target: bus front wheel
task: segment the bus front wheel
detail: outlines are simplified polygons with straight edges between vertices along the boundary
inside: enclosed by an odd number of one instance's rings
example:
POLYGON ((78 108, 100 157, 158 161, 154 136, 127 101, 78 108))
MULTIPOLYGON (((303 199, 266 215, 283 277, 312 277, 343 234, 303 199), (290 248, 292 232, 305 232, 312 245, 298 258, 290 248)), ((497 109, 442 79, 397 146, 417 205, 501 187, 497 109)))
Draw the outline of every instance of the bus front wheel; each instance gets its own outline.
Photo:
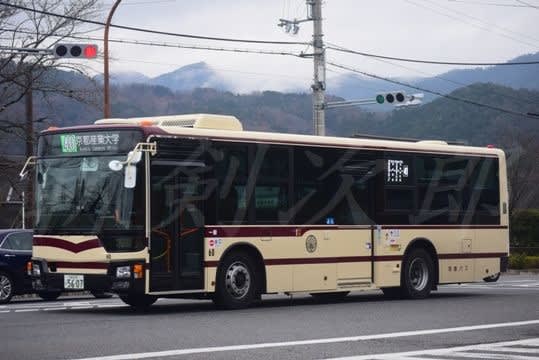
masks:
POLYGON ((248 307, 258 297, 257 288, 255 267, 253 261, 249 255, 243 252, 234 252, 225 257, 218 269, 217 274, 216 288, 213 300, 218 308, 227 309, 240 309, 248 307))
POLYGON ((127 304, 137 309, 145 309, 152 305, 155 301, 156 303, 157 297, 148 295, 140 294, 121 294, 119 296, 122 301, 127 304))
POLYGON ((428 297, 433 287, 434 279, 434 266, 433 261, 428 252, 421 248, 418 248, 413 250, 405 257, 403 265, 401 283, 401 290, 403 297, 411 299, 422 299, 428 297))
POLYGON ((51 301, 55 300, 61 295, 61 291, 39 291, 37 293, 40 298, 46 301, 51 301))

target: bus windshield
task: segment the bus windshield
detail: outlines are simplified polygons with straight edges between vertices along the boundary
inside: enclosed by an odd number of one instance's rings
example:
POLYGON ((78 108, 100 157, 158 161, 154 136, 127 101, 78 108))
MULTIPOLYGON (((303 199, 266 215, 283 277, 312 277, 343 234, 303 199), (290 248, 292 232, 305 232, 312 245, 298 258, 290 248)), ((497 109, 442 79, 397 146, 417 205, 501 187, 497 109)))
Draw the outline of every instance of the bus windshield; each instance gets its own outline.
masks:
POLYGON ((109 163, 114 160, 124 161, 125 155, 113 156, 89 156, 40 159, 37 164, 36 195, 36 230, 48 233, 98 234, 108 231, 142 230, 143 226, 142 215, 138 214, 135 205, 135 196, 144 190, 130 189, 123 187, 124 177, 124 171, 114 171, 109 168, 109 163))

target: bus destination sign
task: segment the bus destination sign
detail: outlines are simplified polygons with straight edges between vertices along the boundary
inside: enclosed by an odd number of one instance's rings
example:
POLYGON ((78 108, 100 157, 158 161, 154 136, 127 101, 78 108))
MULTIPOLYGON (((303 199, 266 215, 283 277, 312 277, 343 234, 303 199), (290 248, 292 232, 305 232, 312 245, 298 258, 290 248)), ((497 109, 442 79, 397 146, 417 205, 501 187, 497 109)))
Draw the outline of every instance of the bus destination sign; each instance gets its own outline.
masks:
POLYGON ((135 130, 105 130, 103 131, 88 131, 45 134, 40 137, 38 148, 38 152, 39 156, 81 156, 93 154, 113 154, 126 153, 131 150, 142 138, 142 132, 135 130))
POLYGON ((98 134, 66 134, 60 135, 61 148, 63 153, 95 152, 109 152, 118 151, 118 148, 120 137, 118 133, 100 133, 98 134))

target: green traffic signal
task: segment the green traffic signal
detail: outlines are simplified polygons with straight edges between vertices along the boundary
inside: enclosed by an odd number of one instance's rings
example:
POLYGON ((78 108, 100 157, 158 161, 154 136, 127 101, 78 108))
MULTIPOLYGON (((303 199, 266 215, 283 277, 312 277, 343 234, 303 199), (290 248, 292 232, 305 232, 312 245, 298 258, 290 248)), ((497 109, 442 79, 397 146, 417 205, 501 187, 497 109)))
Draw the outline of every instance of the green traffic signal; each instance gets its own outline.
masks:
POLYGON ((384 95, 380 94, 376 96, 376 102, 380 104, 383 104, 385 100, 385 99, 384 95))

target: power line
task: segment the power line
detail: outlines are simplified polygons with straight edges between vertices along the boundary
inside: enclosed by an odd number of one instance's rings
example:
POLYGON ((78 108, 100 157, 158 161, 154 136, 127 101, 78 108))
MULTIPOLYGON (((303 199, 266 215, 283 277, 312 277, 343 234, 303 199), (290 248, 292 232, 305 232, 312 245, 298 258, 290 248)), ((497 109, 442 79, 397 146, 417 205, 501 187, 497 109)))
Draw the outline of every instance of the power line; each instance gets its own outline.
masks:
MULTIPOLYGON (((303 58, 302 53, 295 53, 288 51, 277 51, 261 49, 238 48, 216 47, 201 45, 196 45, 176 43, 158 42, 142 40, 120 39, 109 39, 109 42, 118 43, 137 45, 151 46, 175 48, 181 48, 199 50, 205 50, 229 52, 244 53, 271 55, 281 55, 298 57, 303 58)), ((88 36, 64 35, 59 35, 52 33, 47 34, 41 34, 42 36, 46 36, 68 38, 77 40, 94 41, 98 41, 102 42, 103 38, 88 36)), ((36 32, 21 30, 0 28, 0 31, 4 31, 32 35, 36 32)))
POLYGON ((529 118, 537 118, 527 113, 523 113, 495 106, 474 101, 469 99, 458 97, 452 95, 446 94, 413 85, 400 81, 387 78, 377 75, 365 72, 354 68, 339 64, 331 62, 327 62, 327 64, 335 67, 360 74, 369 77, 389 82, 403 86, 421 91, 446 98, 452 100, 461 102, 476 106, 493 110, 517 116, 529 118))
MULTIPOLYGON (((260 44, 283 45, 308 45, 311 43, 303 42, 272 41, 264 40, 240 39, 234 38, 213 37, 179 33, 175 33, 129 26, 110 24, 110 27, 126 30, 160 35, 180 37, 205 40, 246 43, 260 44)), ((105 26, 106 24, 102 22, 69 16, 42 10, 34 9, 2 1, 0 1, 0 5, 27 11, 44 15, 62 18, 69 20, 96 25, 105 26)))
POLYGON ((539 10, 539 6, 534 5, 526 2, 525 1, 517 0, 515 0, 519 3, 531 8, 535 8, 535 9, 539 10))
POLYGON ((526 65, 534 65, 539 64, 539 61, 511 62, 458 62, 442 61, 428 60, 405 58, 381 55, 369 53, 353 50, 338 46, 334 45, 330 46, 327 46, 327 48, 332 50, 359 55, 376 58, 391 60, 406 62, 419 63, 427 64, 444 65, 474 66, 503 66, 526 65))
MULTIPOLYGON (((465 83, 446 78, 440 75, 436 75, 419 70, 400 64, 395 63, 391 61, 382 59, 375 57, 371 58, 376 61, 392 65, 393 66, 405 69, 426 76, 447 82, 457 86, 464 87, 470 85, 470 83, 465 83)), ((530 102, 517 97, 508 95, 503 95, 521 104, 530 105, 530 102)), ((329 44, 341 48, 343 47, 333 44, 329 44)))
POLYGON ((521 4, 507 3, 489 2, 488 0, 487 2, 468 0, 470 1, 462 0, 445 0, 452 3, 460 3, 472 5, 492 6, 499 7, 505 7, 524 8, 528 8, 531 6, 521 4))
MULTIPOLYGON (((493 25, 487 26, 483 26, 466 20, 461 18, 461 17, 445 13, 431 7, 426 6, 422 4, 419 4, 410 0, 403 0, 413 5, 426 9, 430 11, 457 21, 462 22, 477 28, 488 32, 493 33, 492 29, 493 25)), ((499 32, 494 33, 512 40, 532 47, 537 49, 537 44, 528 42, 529 41, 522 40, 507 34, 499 32)))
POLYGON ((431 0, 421 0, 432 4, 443 9, 457 14, 483 24, 489 27, 498 28, 505 32, 514 34, 515 35, 527 38, 535 42, 539 41, 539 39, 533 37, 525 33, 521 33, 499 25, 499 24, 492 23, 485 21, 480 18, 473 16, 468 13, 457 10, 452 9, 452 8, 441 5, 431 0))

